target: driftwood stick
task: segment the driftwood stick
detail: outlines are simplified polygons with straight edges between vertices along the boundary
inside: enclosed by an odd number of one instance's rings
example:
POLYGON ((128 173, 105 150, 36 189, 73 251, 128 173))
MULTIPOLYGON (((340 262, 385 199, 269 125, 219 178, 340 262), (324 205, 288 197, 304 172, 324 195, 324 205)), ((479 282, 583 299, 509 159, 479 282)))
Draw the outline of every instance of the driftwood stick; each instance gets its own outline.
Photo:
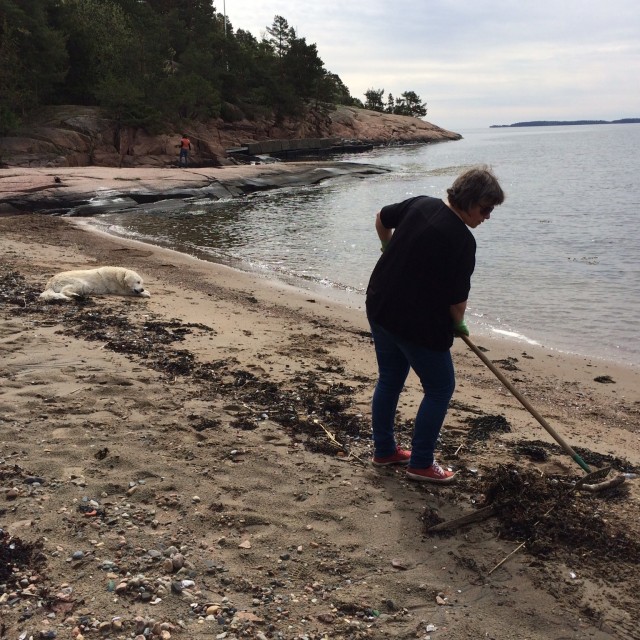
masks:
POLYGON ((610 479, 599 483, 593 484, 582 484, 579 486, 579 490, 594 493, 613 488, 622 484, 626 481, 624 475, 617 475, 610 479))
POLYGON ((458 528, 465 525, 485 520, 493 516, 498 512, 498 508, 494 505, 489 505, 464 516, 437 524, 427 529, 428 533, 437 532, 458 528))

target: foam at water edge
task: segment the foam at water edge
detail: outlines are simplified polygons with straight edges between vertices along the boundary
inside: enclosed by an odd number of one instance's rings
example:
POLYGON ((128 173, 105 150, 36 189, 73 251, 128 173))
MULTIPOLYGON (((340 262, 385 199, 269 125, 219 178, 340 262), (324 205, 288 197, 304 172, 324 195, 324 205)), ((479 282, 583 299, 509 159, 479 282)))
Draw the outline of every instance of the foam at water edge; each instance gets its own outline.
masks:
POLYGON ((518 340, 526 342, 528 344, 535 346, 541 346, 541 343, 516 332, 499 329, 491 328, 491 331, 500 335, 518 340))

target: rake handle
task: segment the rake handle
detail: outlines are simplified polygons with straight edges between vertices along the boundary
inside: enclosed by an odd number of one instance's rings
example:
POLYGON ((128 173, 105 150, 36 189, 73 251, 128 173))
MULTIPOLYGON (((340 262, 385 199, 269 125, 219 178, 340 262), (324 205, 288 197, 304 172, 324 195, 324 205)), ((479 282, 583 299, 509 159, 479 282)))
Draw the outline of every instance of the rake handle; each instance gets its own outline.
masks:
POLYGON ((573 460, 587 473, 592 473, 589 467, 579 455, 530 403, 514 386, 490 360, 472 341, 468 336, 459 333, 457 334, 482 361, 500 381, 527 410, 556 441, 573 460))

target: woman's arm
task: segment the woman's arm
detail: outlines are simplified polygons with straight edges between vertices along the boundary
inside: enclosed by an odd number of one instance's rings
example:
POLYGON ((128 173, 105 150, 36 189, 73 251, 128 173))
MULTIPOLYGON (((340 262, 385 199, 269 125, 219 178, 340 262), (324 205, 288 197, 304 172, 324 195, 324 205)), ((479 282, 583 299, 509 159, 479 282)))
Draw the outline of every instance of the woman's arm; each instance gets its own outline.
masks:
POLYGON ((380 216, 380 212, 378 212, 376 216, 375 225, 376 231, 381 242, 383 252, 394 233, 392 229, 387 229, 382 223, 380 216))
POLYGON ((452 318, 454 325, 461 323, 464 319, 464 317, 467 305, 467 300, 450 306, 450 314, 452 318))

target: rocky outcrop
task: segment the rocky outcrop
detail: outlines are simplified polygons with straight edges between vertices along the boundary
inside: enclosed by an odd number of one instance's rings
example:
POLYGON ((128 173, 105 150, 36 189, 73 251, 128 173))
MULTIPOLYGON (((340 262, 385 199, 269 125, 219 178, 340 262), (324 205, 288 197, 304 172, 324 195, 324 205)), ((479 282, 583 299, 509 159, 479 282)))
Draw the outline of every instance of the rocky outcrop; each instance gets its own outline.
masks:
POLYGON ((239 197, 259 191, 313 185, 332 178, 343 177, 361 178, 387 173, 390 169, 356 162, 282 162, 270 164, 250 165, 246 164, 214 168, 144 168, 80 167, 12 168, 0 172, 0 216, 31 212, 45 212, 53 214, 88 217, 111 211, 139 210, 145 206, 162 201, 163 210, 179 207, 185 198, 215 200, 239 197))
POLYGON ((330 114, 331 122, 331 132, 333 136, 360 142, 367 142, 377 145, 389 144, 426 143, 461 139, 461 135, 441 128, 435 125, 420 119, 406 116, 388 114, 351 107, 340 106, 330 114))
MULTIPOLYGON (((105 117, 98 107, 57 106, 41 110, 15 134, 0 139, 0 164, 11 167, 64 167, 87 166, 122 167, 165 167, 177 164, 178 143, 183 131, 173 131, 152 135, 142 128, 122 127, 105 117)), ((279 141, 300 141, 311 139, 333 139, 350 143, 386 144, 425 143, 460 139, 460 135, 416 118, 381 113, 341 106, 331 112, 311 111, 303 118, 286 120, 275 125, 273 119, 241 120, 231 123, 220 120, 191 124, 186 130, 192 142, 192 166, 223 166, 234 162, 227 152, 229 148, 246 147, 252 142, 279 141)))

